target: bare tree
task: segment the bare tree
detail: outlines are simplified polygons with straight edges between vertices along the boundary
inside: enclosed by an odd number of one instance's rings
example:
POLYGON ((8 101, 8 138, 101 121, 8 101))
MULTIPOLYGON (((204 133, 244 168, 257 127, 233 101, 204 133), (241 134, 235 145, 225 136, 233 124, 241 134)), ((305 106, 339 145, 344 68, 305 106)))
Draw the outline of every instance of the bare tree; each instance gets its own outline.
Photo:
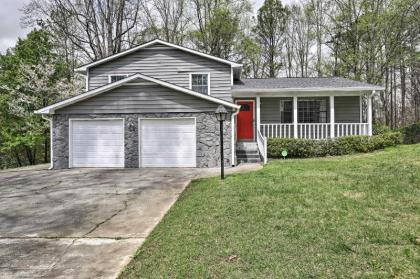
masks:
POLYGON ((185 0, 149 0, 147 1, 142 1, 141 5, 144 13, 147 24, 147 27, 156 38, 161 38, 166 41, 177 44, 183 44, 184 41, 187 34, 187 29, 190 23, 189 8, 185 0))
POLYGON ((132 34, 138 34, 139 22, 140 0, 32 0, 23 8, 24 16, 22 20, 25 25, 41 25, 49 30, 58 43, 67 40, 83 55, 84 60, 96 60, 119 52, 125 47, 131 46, 138 38, 132 34))

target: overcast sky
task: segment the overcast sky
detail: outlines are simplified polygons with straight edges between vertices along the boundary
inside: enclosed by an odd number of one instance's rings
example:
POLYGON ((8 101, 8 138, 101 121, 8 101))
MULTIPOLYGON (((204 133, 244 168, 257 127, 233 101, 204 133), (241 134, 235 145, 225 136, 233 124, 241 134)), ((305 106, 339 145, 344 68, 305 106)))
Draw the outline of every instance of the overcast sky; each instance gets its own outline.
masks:
MULTIPOLYGON (((7 48, 14 46, 16 42, 18 37, 24 37, 28 33, 29 29, 23 29, 20 23, 20 19, 22 14, 19 10, 24 4, 29 2, 29 0, 1 0, 0 15, 0 52, 4 53, 7 48)), ((254 4, 254 9, 257 10, 262 4, 264 0, 251 0, 254 4)), ((292 2, 289 0, 285 0, 284 3, 292 2)))

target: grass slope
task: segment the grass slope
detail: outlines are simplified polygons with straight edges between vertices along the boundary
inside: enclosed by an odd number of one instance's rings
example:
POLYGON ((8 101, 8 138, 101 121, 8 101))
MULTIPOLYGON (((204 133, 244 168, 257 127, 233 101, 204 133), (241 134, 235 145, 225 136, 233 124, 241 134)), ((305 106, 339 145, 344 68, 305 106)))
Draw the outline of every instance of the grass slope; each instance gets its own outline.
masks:
POLYGON ((261 171, 245 174, 231 175, 223 182, 216 178, 204 179, 193 182, 149 237, 122 274, 121 278, 328 278, 418 278, 420 271, 420 144, 394 148, 371 154, 316 159, 273 161, 261 171))

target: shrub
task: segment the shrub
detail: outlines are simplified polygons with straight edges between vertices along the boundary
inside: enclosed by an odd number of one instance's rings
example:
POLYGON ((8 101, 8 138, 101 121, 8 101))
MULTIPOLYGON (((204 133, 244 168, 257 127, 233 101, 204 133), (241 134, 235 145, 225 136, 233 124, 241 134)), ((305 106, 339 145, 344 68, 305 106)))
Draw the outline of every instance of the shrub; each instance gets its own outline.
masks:
POLYGON ((281 153, 284 149, 288 151, 288 157, 297 158, 319 157, 343 155, 357 153, 364 153, 396 145, 402 143, 402 134, 399 132, 392 132, 368 137, 370 136, 350 136, 333 139, 317 140, 285 138, 279 138, 269 139, 267 149, 269 158, 282 158, 281 153))
POLYGON ((387 133, 391 132, 391 128, 383 124, 373 124, 372 129, 372 134, 374 135, 378 135, 387 133))
POLYGON ((417 122, 402 128, 403 137, 403 141, 405 144, 409 144, 420 143, 420 122, 417 122))
POLYGON ((267 147, 267 151, 270 157, 277 158, 281 158, 282 156, 281 154, 283 150, 287 150, 288 154, 288 157, 304 158, 305 157, 314 157, 316 154, 317 143, 313 140, 304 139, 284 138, 273 138, 268 141, 267 147))
POLYGON ((403 137, 401 133, 399 132, 390 132, 392 133, 388 133, 380 135, 372 136, 370 140, 374 150, 382 149, 388 147, 395 146, 402 143, 402 139, 403 137))

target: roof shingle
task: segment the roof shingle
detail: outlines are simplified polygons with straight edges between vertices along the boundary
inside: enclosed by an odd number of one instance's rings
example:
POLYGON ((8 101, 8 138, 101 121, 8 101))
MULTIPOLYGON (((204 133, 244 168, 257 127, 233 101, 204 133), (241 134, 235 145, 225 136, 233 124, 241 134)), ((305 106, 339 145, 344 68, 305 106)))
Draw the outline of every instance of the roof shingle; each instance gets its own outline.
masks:
POLYGON ((234 83, 233 90, 248 89, 286 89, 290 88, 297 89, 324 88, 369 88, 373 90, 383 90, 383 87, 362 82, 352 80, 340 77, 311 77, 307 78, 275 78, 247 79, 243 79, 234 83))

